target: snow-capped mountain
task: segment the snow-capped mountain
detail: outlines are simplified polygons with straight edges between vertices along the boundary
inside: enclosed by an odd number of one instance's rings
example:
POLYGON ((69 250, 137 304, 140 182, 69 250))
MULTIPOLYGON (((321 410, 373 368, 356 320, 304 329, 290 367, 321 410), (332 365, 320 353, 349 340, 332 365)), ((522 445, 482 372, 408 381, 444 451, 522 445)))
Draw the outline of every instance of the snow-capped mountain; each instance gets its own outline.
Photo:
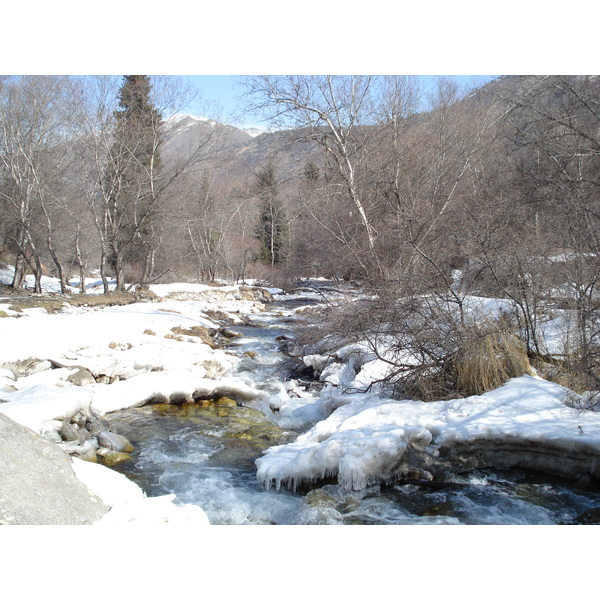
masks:
POLYGON ((198 152, 202 159, 202 168, 218 167, 215 172, 216 177, 233 175, 237 178, 244 177, 244 173, 253 173, 271 159, 280 171, 289 173, 300 172, 310 157, 311 147, 308 143, 290 144, 291 140, 300 136, 299 131, 285 131, 269 133, 257 128, 241 129, 231 125, 223 124, 208 118, 178 113, 164 119, 165 128, 162 155, 167 160, 178 161, 198 152))

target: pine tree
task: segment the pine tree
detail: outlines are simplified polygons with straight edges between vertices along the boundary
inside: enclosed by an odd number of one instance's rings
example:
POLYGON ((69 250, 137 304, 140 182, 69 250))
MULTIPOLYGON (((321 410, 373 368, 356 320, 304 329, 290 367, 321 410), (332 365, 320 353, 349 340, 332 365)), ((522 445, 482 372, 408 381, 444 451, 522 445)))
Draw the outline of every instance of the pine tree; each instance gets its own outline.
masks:
POLYGON ((257 185, 259 195, 261 199, 261 208, 256 232, 256 236, 260 243, 260 249, 258 257, 260 261, 273 267, 282 263, 287 256, 288 242, 288 231, 287 216, 282 202, 279 196, 279 190, 273 163, 268 163, 257 175, 258 180, 257 185))
POLYGON ((143 282, 151 271, 155 248, 153 234, 156 211, 156 185, 160 172, 159 135, 161 123, 161 115, 151 102, 151 82, 147 75, 126 75, 118 94, 119 108, 115 113, 116 129, 108 177, 112 223, 111 248, 110 262, 115 271, 118 289, 124 289, 123 271, 125 264, 134 267, 139 282, 143 282))
POLYGON ((315 163, 310 159, 306 164, 303 170, 303 176, 305 180, 313 184, 319 180, 319 169, 315 163))

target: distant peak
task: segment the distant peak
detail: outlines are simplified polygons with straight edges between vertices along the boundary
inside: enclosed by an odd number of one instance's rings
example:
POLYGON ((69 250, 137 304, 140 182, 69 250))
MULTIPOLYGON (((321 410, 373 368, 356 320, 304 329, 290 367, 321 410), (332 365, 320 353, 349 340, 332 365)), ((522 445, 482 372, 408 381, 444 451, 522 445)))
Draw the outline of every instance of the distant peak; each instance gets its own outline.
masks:
POLYGON ((181 113, 176 113, 164 119, 165 123, 172 125, 176 125, 176 124, 186 120, 195 121, 205 123, 215 123, 212 119, 181 113))
POLYGON ((264 130, 256 128, 244 128, 243 131, 252 137, 256 137, 266 132, 264 130))

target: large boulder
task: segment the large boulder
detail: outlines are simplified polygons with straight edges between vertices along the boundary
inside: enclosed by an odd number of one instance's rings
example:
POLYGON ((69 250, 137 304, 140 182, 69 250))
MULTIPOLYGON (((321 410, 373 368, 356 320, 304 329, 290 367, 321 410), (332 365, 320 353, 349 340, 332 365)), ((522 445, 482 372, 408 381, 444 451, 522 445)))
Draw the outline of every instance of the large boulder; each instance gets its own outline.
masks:
POLYGON ((71 459, 65 452, 54 444, 47 441, 37 434, 0 413, 0 525, 12 524, 19 525, 61 525, 72 524, 81 525, 95 522, 108 512, 109 508, 100 498, 92 493, 76 476, 71 466, 71 459))

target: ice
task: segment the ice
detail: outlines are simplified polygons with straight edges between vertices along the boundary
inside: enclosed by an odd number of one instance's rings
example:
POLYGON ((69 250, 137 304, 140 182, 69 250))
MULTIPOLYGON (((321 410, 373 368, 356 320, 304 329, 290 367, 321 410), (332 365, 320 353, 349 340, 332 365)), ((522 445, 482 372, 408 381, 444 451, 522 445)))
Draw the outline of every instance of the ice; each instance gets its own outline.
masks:
POLYGON ((536 445, 549 454, 557 469, 561 468, 561 454, 585 455, 585 451, 600 456, 600 421, 596 413, 579 411, 566 404, 568 389, 537 377, 524 376, 511 380, 499 389, 482 395, 440 402, 395 401, 383 399, 375 395, 357 394, 353 401, 339 407, 291 444, 269 448, 257 461, 257 478, 265 487, 286 485, 292 487, 331 475, 337 475, 340 483, 350 489, 360 489, 371 484, 400 477, 414 469, 425 478, 440 449, 478 443, 482 445, 512 441, 526 458, 526 445, 536 445))

